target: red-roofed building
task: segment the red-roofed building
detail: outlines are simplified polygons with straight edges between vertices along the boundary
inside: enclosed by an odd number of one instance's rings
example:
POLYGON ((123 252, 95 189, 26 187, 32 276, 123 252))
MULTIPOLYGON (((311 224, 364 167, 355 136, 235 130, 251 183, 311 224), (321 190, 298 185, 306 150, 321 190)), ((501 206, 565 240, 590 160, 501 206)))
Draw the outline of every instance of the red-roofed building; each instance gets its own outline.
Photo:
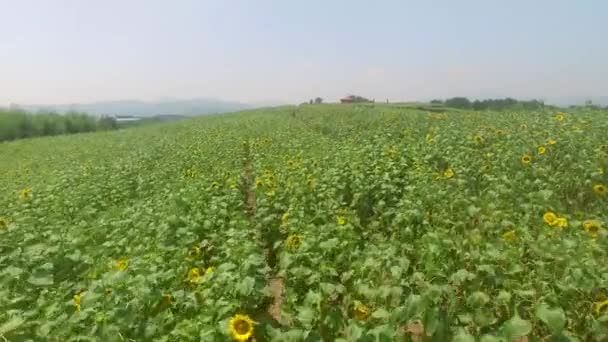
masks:
POLYGON ((355 100, 353 95, 350 95, 340 99, 340 102, 343 103, 353 103, 354 101, 355 100))

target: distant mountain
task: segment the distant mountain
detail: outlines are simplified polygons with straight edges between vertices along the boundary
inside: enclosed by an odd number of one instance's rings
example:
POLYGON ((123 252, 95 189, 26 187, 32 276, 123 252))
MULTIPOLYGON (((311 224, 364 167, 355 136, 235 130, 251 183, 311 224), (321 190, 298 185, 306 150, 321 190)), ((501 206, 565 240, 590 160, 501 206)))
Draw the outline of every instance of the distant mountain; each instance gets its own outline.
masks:
POLYGON ((41 105, 36 105, 18 106, 29 111, 50 111, 63 113, 71 111, 84 112, 89 114, 98 116, 105 115, 127 115, 143 117, 170 115, 192 116, 217 113, 229 112, 252 108, 252 106, 238 102, 229 101, 225 101, 217 99, 201 98, 202 99, 179 100, 167 100, 148 102, 133 100, 111 101, 98 102, 86 104, 41 105))

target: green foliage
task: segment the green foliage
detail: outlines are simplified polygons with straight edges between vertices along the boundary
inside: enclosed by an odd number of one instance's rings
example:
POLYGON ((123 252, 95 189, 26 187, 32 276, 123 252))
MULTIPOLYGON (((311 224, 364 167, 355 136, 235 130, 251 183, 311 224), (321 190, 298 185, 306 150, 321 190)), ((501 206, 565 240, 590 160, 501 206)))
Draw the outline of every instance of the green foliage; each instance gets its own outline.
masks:
POLYGON ((0 335, 10 341, 43 340, 90 340, 229 341, 229 320, 237 314, 246 314, 255 321, 256 341, 390 341, 413 340, 456 341, 567 340, 600 341, 608 339, 608 306, 598 305, 608 298, 607 195, 594 192, 594 185, 608 184, 608 149, 603 138, 608 127, 606 112, 585 108, 558 114, 547 110, 490 112, 454 111, 439 113, 382 105, 327 105, 277 108, 201 118, 116 131, 15 141, 0 146, 0 335), (282 279, 279 318, 268 313, 275 297, 270 279, 282 279), (567 228, 548 224, 543 216, 550 211, 568 222, 567 228), (585 220, 595 220, 603 226, 595 232, 586 229, 585 220), (530 156, 530 163, 522 163, 522 155, 530 156))
POLYGON ((512 98, 476 100, 471 102, 468 98, 462 97, 454 97, 444 101, 436 99, 430 101, 430 104, 435 105, 443 105, 447 107, 454 108, 463 109, 503 111, 504 110, 534 110, 541 109, 545 106, 543 102, 538 100, 521 101, 512 98))
POLYGON ((63 115, 52 113, 39 113, 35 114, 29 113, 19 110, 9 110, 0 108, 0 141, 5 141, 32 137, 79 133, 84 132, 90 132, 98 130, 105 130, 118 128, 114 119, 105 117, 99 120, 91 116, 81 113, 70 113, 63 115))

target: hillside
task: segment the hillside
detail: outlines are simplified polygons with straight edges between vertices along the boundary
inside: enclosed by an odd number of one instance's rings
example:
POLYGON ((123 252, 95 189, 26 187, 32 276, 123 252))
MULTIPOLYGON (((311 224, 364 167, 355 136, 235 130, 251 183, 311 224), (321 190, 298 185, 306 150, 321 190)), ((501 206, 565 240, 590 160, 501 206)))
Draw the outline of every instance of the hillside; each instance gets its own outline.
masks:
POLYGON ((438 341, 497 341, 571 336, 583 340, 602 340, 608 336, 608 263, 607 212, 608 158, 606 113, 583 108, 575 112, 427 112, 413 108, 366 104, 290 106, 187 119, 182 121, 115 131, 31 139, 0 144, 0 320, 0 334, 10 341, 90 339, 95 340, 226 341, 235 336, 244 341, 255 335, 255 341, 371 341, 420 340, 427 335, 438 341))

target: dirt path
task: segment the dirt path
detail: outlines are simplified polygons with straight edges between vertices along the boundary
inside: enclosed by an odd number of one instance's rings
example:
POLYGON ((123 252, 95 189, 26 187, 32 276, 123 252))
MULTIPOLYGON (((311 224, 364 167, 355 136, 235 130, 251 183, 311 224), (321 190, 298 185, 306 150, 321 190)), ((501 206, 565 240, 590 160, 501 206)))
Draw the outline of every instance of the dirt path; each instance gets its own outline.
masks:
MULTIPOLYGON (((251 158, 250 146, 248 143, 245 147, 245 158, 243 162, 243 167, 241 175, 241 187, 246 213, 253 227, 255 223, 256 203, 255 180, 253 166, 251 158)), ((268 307, 267 312, 274 321, 280 325, 284 324, 281 313, 281 308, 284 297, 284 278, 271 276, 267 280, 267 285, 272 301, 268 307)), ((264 240, 264 238, 260 232, 256 232, 256 237, 265 252, 267 263, 270 255, 273 254, 269 246, 273 245, 264 240)))

